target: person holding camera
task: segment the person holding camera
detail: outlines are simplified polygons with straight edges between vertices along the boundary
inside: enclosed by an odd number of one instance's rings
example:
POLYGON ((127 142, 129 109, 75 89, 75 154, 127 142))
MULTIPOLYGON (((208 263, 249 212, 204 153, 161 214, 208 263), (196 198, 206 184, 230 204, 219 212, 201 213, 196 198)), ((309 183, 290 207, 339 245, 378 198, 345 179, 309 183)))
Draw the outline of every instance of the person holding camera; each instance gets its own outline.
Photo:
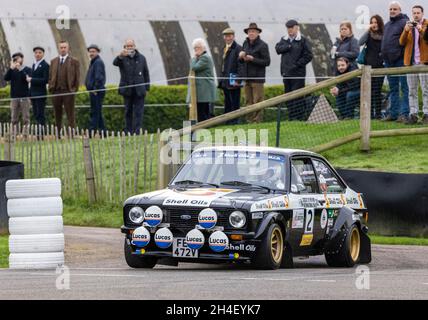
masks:
MULTIPOLYGON (((416 66, 428 63, 428 43, 423 40, 428 24, 428 20, 424 19, 424 11, 423 7, 419 5, 415 5, 412 9, 412 15, 413 21, 408 21, 400 38, 400 44, 405 47, 404 60, 404 66, 416 66)), ((418 123, 419 103, 418 90, 420 84, 423 98, 423 109, 424 115, 422 119, 423 123, 428 124, 428 75, 424 73, 420 74, 409 74, 407 78, 409 89, 409 99, 410 115, 405 123, 410 125, 418 123)))
POLYGON ((24 66, 24 55, 19 52, 14 54, 13 53, 11 64, 10 62, 10 67, 4 77, 4 81, 10 81, 11 112, 11 122, 14 127, 18 125, 19 121, 19 117, 21 113, 25 132, 27 132, 30 121, 30 94, 29 85, 27 81, 27 76, 31 76, 31 68, 24 66))
POLYGON ((143 125, 144 107, 146 94, 150 89, 150 80, 149 71, 146 58, 137 49, 134 39, 129 39, 125 41, 123 49, 115 59, 112 65, 119 67, 121 75, 119 89, 119 94, 124 97, 125 107, 125 129, 127 133, 139 135, 143 125))

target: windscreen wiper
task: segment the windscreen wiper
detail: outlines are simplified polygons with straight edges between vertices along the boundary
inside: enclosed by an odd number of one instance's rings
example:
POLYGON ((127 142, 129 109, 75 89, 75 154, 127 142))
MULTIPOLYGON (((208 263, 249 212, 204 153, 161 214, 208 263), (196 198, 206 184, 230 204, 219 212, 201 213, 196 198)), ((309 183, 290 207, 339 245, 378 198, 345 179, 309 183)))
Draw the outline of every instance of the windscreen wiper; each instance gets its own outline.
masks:
POLYGON ((186 185, 193 185, 202 186, 206 185, 216 187, 214 188, 219 188, 219 186, 215 184, 210 183, 206 183, 198 181, 188 180, 182 180, 184 181, 179 181, 174 183, 174 185, 181 185, 179 186, 186 185))
POLYGON ((247 183, 239 181, 227 181, 225 182, 221 182, 221 185, 230 186, 243 187, 252 188, 256 188, 263 189, 269 192, 269 194, 273 190, 268 187, 247 183))

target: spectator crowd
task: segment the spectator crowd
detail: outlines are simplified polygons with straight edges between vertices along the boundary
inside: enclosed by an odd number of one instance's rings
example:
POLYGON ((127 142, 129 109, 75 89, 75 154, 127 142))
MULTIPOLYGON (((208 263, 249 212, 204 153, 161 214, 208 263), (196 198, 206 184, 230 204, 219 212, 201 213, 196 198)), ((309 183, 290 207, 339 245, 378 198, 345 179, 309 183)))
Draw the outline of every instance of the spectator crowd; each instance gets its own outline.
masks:
MULTIPOLYGON (((195 72, 198 121, 204 121, 213 116, 212 107, 217 100, 217 87, 224 92, 224 112, 229 113, 241 108, 241 90, 244 94, 247 106, 264 101, 264 85, 266 81, 266 70, 271 64, 270 47, 262 38, 262 29, 254 22, 243 30, 247 38, 242 45, 236 42, 234 29, 228 28, 223 31, 224 46, 221 58, 221 72, 218 76, 218 83, 215 82, 214 62, 208 52, 205 40, 201 38, 193 40, 193 56, 190 62, 190 70, 195 72)), ((424 8, 420 5, 413 6, 410 19, 403 11, 399 2, 394 1, 389 4, 389 20, 385 23, 380 15, 371 16, 369 29, 358 39, 354 36, 352 23, 345 21, 341 23, 338 37, 334 43, 330 53, 334 75, 342 75, 356 70, 363 64, 376 69, 423 65, 428 63, 428 20, 424 18, 424 8)), ((79 61, 70 55, 70 44, 62 40, 58 45, 59 55, 48 64, 44 59, 45 49, 35 46, 33 67, 25 67, 23 53, 13 53, 10 67, 3 78, 11 83, 11 123, 17 126, 21 114, 24 126, 30 125, 30 107, 37 125, 46 125, 45 110, 48 94, 52 96, 56 127, 61 129, 64 110, 70 127, 76 127, 75 110, 75 97, 78 90, 81 70, 79 61)), ((388 75, 389 93, 389 107, 386 114, 382 113, 384 77, 372 77, 372 118, 411 124, 421 123, 428 124, 428 74, 388 75), (423 116, 419 119, 419 86, 422 92, 423 116)), ((119 94, 123 96, 125 108, 125 131, 137 135, 143 127, 145 97, 150 88, 150 78, 147 60, 138 49, 134 40, 128 39, 113 63, 120 71, 119 94)), ((284 92, 288 93, 305 87, 307 65, 312 62, 313 56, 310 40, 301 34, 299 22, 293 19, 286 22, 286 33, 275 46, 275 52, 282 57, 280 70, 284 85, 284 92)), ((91 45, 87 48, 90 62, 86 75, 85 85, 90 94, 90 130, 106 130, 102 112, 105 94, 106 72, 100 49, 97 45, 91 45)), ((360 103, 360 79, 354 78, 330 89, 330 93, 335 97, 340 119, 353 119, 360 103)), ((305 120, 305 97, 287 102, 288 120, 305 120)), ((247 122, 258 123, 263 121, 263 110, 247 116, 247 122)), ((228 124, 237 124, 236 119, 228 124)))

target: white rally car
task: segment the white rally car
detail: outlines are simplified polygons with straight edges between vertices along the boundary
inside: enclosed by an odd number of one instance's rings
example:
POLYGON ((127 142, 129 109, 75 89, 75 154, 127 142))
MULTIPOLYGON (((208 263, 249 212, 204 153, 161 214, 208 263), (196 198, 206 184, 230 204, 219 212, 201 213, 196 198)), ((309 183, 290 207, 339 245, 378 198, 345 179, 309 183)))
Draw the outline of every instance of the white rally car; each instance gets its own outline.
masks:
POLYGON ((322 156, 306 151, 255 147, 213 147, 195 150, 184 164, 166 189, 131 197, 125 202, 123 211, 124 223, 121 231, 125 234, 124 253, 128 265, 133 268, 152 268, 157 264, 178 265, 178 262, 201 262, 220 263, 224 262, 251 263, 257 268, 274 269, 293 266, 293 257, 325 255, 328 265, 335 267, 351 267, 357 264, 371 263, 371 244, 368 235, 368 212, 361 195, 348 187, 344 181, 322 156))

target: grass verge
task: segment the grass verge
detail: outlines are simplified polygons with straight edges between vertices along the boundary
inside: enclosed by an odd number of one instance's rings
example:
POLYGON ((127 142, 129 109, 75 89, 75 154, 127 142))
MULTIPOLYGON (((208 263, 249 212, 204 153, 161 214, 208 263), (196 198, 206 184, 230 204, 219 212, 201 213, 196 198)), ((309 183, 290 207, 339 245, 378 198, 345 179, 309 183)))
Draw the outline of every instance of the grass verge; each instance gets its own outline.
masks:
POLYGON ((8 236, 0 236, 0 268, 7 268, 8 266, 8 258, 9 254, 8 241, 8 236))

